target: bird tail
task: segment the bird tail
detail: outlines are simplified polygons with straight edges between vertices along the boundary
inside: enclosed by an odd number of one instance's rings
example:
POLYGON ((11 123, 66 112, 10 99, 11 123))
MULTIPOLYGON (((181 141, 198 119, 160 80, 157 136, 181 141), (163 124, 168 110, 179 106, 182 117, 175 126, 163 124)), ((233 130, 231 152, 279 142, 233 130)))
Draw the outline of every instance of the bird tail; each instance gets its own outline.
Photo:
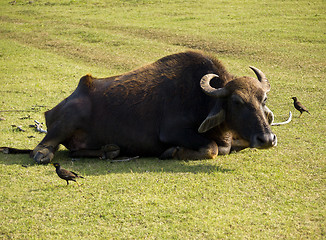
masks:
POLYGON ((84 177, 79 175, 76 173, 72 171, 70 172, 73 173, 76 177, 80 178, 84 178, 84 177))

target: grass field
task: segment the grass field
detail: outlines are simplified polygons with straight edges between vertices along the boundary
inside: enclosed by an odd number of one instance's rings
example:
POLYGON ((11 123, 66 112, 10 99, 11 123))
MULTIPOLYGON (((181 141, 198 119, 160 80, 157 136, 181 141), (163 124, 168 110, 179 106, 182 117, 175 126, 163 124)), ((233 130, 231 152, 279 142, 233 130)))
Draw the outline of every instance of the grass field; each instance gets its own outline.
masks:
POLYGON ((227 239, 326 239, 326 233, 326 173, 326 86, 326 6, 325 1, 290 1, 156 0, 89 0, 15 0, 0 0, 0 141, 0 146, 10 146, 22 148, 34 148, 44 135, 36 132, 28 126, 35 120, 44 122, 43 112, 53 107, 75 89, 80 77, 87 73, 102 77, 125 72, 156 60, 166 55, 190 49, 202 50, 213 54, 222 60, 230 71, 238 75, 255 75, 247 66, 252 65, 264 71, 272 85, 268 105, 276 116, 276 121, 285 120, 290 109, 294 116, 291 124, 272 128, 278 137, 278 147, 266 150, 247 149, 227 156, 220 156, 213 160, 189 161, 162 161, 152 158, 145 158, 123 163, 112 163, 103 160, 87 159, 72 161, 63 147, 56 153, 55 160, 65 168, 78 172, 86 178, 78 181, 84 185, 69 184, 58 178, 52 165, 44 166, 35 165, 31 159, 24 155, 0 155, 0 239, 227 239), (292 104, 291 96, 296 96, 310 111, 311 115, 303 114, 300 119, 292 104), (16 126, 20 126, 25 132, 18 131, 16 126))

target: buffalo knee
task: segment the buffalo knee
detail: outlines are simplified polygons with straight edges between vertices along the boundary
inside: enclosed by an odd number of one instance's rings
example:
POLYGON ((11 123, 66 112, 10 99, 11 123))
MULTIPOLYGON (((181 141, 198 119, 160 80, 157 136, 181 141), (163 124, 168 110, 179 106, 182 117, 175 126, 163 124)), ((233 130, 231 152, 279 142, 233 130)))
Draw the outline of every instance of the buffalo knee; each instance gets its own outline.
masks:
POLYGON ((214 159, 218 154, 218 147, 216 143, 215 142, 211 142, 210 144, 204 147, 201 147, 198 151, 185 148, 181 147, 177 150, 174 156, 175 159, 186 160, 190 160, 209 159, 214 159))

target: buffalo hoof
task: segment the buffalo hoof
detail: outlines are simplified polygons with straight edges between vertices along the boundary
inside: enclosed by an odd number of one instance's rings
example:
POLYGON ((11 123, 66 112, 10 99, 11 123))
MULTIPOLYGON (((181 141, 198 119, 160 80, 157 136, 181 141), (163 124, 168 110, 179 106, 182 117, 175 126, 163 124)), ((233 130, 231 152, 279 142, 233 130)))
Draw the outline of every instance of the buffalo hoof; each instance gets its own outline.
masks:
POLYGON ((178 147, 172 147, 170 148, 165 151, 160 155, 159 159, 163 160, 172 159, 175 157, 180 148, 178 147))
POLYGON ((102 150, 103 153, 101 159, 109 159, 111 160, 119 156, 120 152, 120 147, 114 144, 110 144, 103 146, 101 150, 102 150))
POLYGON ((44 147, 39 150, 34 154, 33 158, 37 164, 46 164, 50 163, 54 156, 54 153, 48 148, 44 147))

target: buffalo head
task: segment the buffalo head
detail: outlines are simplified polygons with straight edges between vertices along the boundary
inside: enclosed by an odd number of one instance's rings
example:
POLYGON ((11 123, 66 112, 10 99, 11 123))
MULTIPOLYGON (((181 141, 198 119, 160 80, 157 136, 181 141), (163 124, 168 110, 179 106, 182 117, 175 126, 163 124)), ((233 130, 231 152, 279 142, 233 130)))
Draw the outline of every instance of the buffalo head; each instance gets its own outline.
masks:
POLYGON ((241 139, 242 147, 265 148, 276 146, 277 142, 277 138, 275 134, 273 134, 270 128, 270 125, 273 121, 273 113, 266 107, 267 93, 270 89, 270 85, 264 73, 255 67, 249 67, 255 72, 257 79, 249 77, 240 77, 233 79, 225 84, 225 86, 221 88, 215 88, 210 85, 211 79, 220 77, 215 74, 208 74, 201 78, 200 85, 205 94, 216 99, 215 107, 212 109, 207 118, 203 121, 198 130, 201 133, 206 132, 215 127, 222 125, 233 133, 233 138, 241 139))

